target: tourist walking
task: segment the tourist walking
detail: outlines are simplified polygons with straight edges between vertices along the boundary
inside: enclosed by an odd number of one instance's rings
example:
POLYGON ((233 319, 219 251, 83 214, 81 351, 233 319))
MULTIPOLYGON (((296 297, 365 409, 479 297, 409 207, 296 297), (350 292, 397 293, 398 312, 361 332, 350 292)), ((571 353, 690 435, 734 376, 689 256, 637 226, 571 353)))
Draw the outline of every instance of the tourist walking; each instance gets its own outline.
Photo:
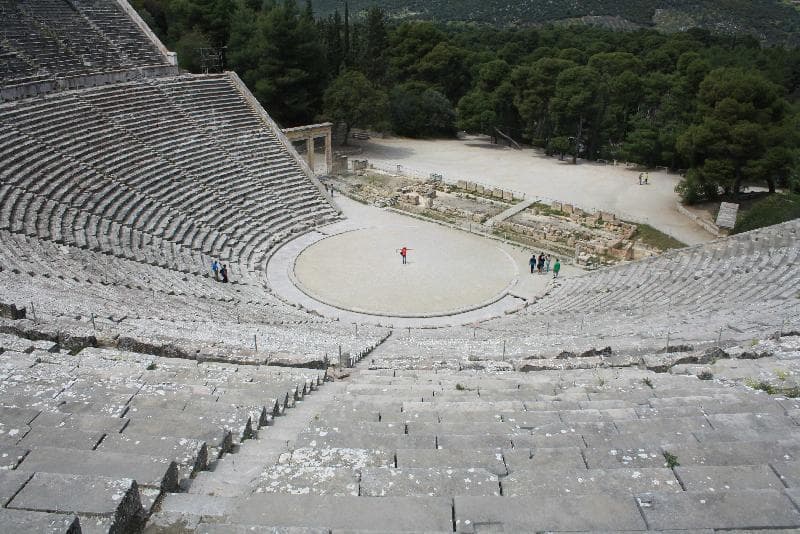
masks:
POLYGON ((402 258, 402 264, 406 264, 407 262, 407 256, 408 250, 405 246, 400 249, 400 254, 402 258))
POLYGON ((556 258, 555 263, 553 266, 554 279, 557 278, 561 267, 560 263, 558 258, 556 258))
POLYGON ((222 265, 222 266, 220 270, 220 274, 223 283, 228 283, 228 274, 226 265, 222 265))
POLYGON ((540 252, 539 258, 538 256, 537 269, 539 274, 542 274, 545 261, 544 254, 540 252))
POLYGON ((530 269, 530 273, 533 274, 536 268, 537 260, 535 253, 533 253, 529 260, 530 269))
POLYGON ((213 260, 211 265, 211 269, 215 280, 219 281, 219 272, 220 266, 217 260, 213 260))
POLYGON ((647 173, 644 173, 644 184, 647 185, 648 185, 649 181, 649 173, 645 172, 647 173))
POLYGON ((643 183, 643 173, 640 173, 638 177, 639 183, 639 185, 642 185, 643 183))
POLYGON ((550 271, 551 257, 548 253, 545 258, 545 273, 549 273, 550 271))

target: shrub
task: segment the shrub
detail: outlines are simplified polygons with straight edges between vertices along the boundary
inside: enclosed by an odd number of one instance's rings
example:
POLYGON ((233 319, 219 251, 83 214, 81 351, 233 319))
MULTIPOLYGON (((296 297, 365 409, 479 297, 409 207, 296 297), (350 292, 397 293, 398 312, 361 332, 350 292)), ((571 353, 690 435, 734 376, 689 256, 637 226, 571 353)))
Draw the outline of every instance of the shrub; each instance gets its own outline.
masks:
POLYGON ((771 225, 777 224, 800 217, 800 194, 790 194, 786 195, 776 193, 756 202, 744 213, 740 213, 735 226, 733 233, 739 233, 748 231, 771 225))

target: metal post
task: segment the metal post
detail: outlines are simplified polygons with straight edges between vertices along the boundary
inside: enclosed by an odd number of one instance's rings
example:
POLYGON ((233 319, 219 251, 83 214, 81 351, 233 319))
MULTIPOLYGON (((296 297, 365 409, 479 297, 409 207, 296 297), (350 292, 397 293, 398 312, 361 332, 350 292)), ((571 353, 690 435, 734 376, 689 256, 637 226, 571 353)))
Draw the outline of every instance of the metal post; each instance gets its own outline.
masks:
POLYGON ((503 349, 502 358, 503 362, 505 360, 506 350, 506 342, 507 341, 503 340, 503 349))
POLYGON ((92 311, 91 316, 91 322, 94 330, 96 330, 95 317, 95 315, 92 311))
POLYGON ((339 366, 340 368, 343 367, 342 362, 342 350, 341 345, 338 345, 338 356, 339 366))
POLYGON ((257 334, 254 333, 253 336, 254 345, 254 349, 257 353, 258 350, 257 339, 257 334))
POLYGON ((665 354, 668 354, 669 352, 670 335, 671 333, 668 329, 667 334, 666 343, 665 354))
POLYGON ((32 302, 30 303, 31 307, 31 311, 33 316, 34 321, 36 321, 37 320, 36 315, 35 308, 32 302))

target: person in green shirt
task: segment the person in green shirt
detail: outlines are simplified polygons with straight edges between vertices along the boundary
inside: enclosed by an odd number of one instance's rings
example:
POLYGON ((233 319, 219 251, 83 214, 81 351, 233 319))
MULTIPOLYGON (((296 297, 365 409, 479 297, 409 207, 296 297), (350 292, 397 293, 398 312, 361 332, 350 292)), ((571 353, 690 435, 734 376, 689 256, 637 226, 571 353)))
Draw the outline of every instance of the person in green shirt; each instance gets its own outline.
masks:
POLYGON ((560 262, 558 258, 556 258, 555 263, 552 269, 554 274, 553 279, 557 278, 560 270, 560 262))

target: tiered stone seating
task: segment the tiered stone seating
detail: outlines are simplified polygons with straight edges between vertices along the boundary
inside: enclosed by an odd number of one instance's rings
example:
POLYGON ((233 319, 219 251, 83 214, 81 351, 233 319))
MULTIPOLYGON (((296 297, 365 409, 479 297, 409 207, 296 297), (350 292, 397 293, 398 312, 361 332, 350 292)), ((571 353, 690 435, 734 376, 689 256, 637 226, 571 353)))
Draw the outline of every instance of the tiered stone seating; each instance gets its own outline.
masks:
POLYGON ((247 104, 228 76, 171 78, 152 84, 140 82, 61 94, 43 101, 28 101, 0 106, 0 122, 8 128, 0 141, 0 173, 4 178, 1 228, 114 253, 122 252, 125 258, 142 260, 141 254, 128 250, 130 242, 150 243, 156 249, 182 248, 198 254, 206 266, 209 255, 240 263, 248 271, 260 270, 269 251, 291 233, 334 217, 335 212, 284 149, 271 129, 247 104), (191 115, 183 106, 180 91, 193 91, 195 85, 212 83, 224 108, 238 106, 236 113, 245 120, 231 139, 218 134, 214 115, 191 115), (78 218, 65 227, 59 223, 74 216, 78 218))
POLYGON ((196 532, 233 532, 237 530, 296 527, 353 530, 397 530, 479 532, 487 528, 505 532, 574 531, 632 531, 652 529, 799 528, 797 474, 799 449, 797 420, 787 414, 782 401, 691 377, 664 375, 639 370, 543 372, 538 374, 435 371, 360 371, 350 383, 342 384, 333 400, 308 413, 309 426, 290 442, 289 450, 267 464, 249 485, 228 485, 222 495, 211 492, 218 472, 207 473, 188 496, 167 496, 164 511, 183 511, 181 518, 196 526, 196 532))
POLYGON ((268 423, 321 384, 325 372, 311 369, 224 365, 156 357, 104 349, 84 349, 73 356, 54 342, 34 341, 0 333, 0 447, 2 462, 0 480, 4 495, 0 523, 5 531, 18 521, 51 519, 67 526, 57 532, 68 532, 76 515, 86 531, 123 532, 135 531, 164 491, 174 491, 188 484, 193 477, 258 433, 269 432, 268 423), (32 513, 27 520, 20 510, 32 513), (51 515, 54 509, 65 515, 51 515))
POLYGON ((3 43, 0 52, 0 86, 31 82, 58 77, 93 74, 136 67, 168 65, 167 59, 124 12, 117 3, 97 0, 70 1, 64 0, 38 0, 34 2, 20 2, 13 0, 3 0, 0 4, 0 12, 3 22, 0 31, 3 43))

